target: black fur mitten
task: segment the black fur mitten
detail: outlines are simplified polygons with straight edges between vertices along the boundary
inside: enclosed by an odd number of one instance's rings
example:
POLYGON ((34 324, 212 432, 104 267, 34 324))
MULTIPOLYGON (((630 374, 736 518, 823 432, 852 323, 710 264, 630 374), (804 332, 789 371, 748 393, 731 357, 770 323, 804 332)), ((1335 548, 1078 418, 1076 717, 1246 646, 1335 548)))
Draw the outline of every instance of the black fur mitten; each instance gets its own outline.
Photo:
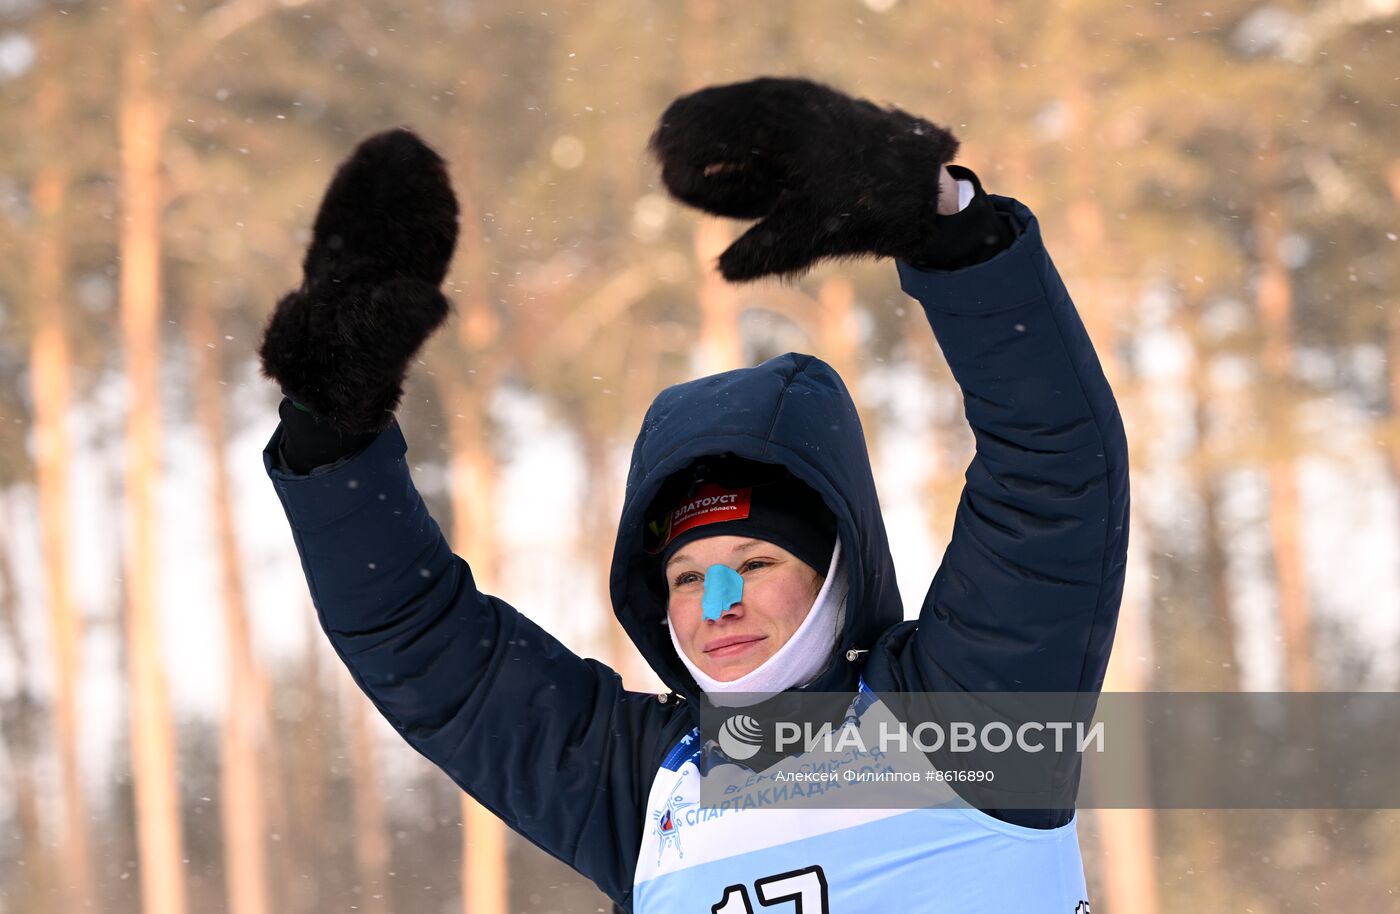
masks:
POLYGON ((744 281, 772 274, 797 275, 825 257, 894 256, 918 264, 937 244, 936 216, 940 168, 954 158, 960 143, 949 130, 895 108, 883 108, 806 79, 769 78, 707 88, 676 99, 664 112, 648 146, 661 164, 663 181, 669 192, 682 202, 717 215, 760 220, 722 254, 718 265, 727 280, 744 281))
POLYGON ((449 313, 449 302, 439 289, 456 245, 458 208, 444 161, 410 130, 398 129, 371 136, 339 167, 320 205, 303 268, 303 284, 279 300, 265 330, 259 353, 264 375, 280 384, 283 392, 346 435, 378 432, 388 425, 399 402, 409 361, 449 313))

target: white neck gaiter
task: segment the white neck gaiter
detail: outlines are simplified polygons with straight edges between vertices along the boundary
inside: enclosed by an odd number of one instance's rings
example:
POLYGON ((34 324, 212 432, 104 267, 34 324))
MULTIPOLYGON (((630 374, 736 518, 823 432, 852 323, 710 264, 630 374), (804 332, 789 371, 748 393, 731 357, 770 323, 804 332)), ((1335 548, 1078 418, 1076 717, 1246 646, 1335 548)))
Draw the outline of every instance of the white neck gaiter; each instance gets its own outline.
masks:
POLYGON ((667 625, 673 648, 697 683, 715 705, 721 707, 741 707, 757 703, 765 697, 764 693, 774 693, 809 683, 824 669, 844 625, 849 584, 846 575, 840 567, 841 545, 838 535, 824 583, 804 621, 783 646, 760 666, 737 680, 725 682, 712 679, 695 666, 678 643, 672 627, 667 625))

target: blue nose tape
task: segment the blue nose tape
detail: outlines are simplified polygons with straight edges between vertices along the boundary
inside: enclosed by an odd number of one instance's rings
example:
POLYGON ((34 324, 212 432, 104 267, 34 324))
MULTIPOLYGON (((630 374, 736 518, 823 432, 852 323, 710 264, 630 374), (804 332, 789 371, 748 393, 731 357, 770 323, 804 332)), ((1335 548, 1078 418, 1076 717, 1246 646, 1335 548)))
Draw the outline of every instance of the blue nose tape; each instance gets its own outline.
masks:
POLYGON ((741 575, 726 565, 714 564, 708 568, 705 574, 702 601, 702 620, 716 621, 734 604, 742 599, 744 581, 741 575))

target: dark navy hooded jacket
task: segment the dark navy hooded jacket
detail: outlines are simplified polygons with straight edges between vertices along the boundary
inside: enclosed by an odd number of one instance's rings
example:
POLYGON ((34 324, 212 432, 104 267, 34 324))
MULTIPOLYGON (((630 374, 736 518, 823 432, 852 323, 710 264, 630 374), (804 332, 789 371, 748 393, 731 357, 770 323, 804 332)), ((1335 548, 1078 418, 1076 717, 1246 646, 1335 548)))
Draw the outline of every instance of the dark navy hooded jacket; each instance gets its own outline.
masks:
MULTIPOLYGON (((861 425, 837 372, 814 356, 790 353, 755 366, 672 386, 658 395, 644 419, 631 460, 609 584, 617 619, 672 692, 663 696, 625 691, 616 673, 596 660, 580 658, 501 598, 479 591, 467 561, 455 555, 412 484, 402 433, 395 423, 354 457, 300 476, 278 466, 279 425, 263 459, 289 519, 321 624, 359 686, 407 741, 513 829, 590 879, 624 908, 629 908, 646 798, 664 754, 697 723, 697 689, 669 643, 661 599, 646 583, 641 539, 644 515, 666 478, 701 456, 722 453, 784 465, 821 495, 837 519, 850 579, 845 628, 825 670, 807 689, 854 692, 860 675, 874 691, 1036 691, 1096 693, 1102 686, 1122 591, 1128 516, 1127 450, 1120 415, 1083 326, 1043 244, 1038 222, 1028 208, 1009 197, 988 198, 1019 235, 1009 248, 982 264, 954 271, 921 270, 899 262, 902 288, 921 303, 959 386, 976 442, 950 543, 916 620, 906 622, 861 425)), ((1037 813, 1045 818, 1018 824, 1052 828, 1067 820, 1064 810, 1037 813)))

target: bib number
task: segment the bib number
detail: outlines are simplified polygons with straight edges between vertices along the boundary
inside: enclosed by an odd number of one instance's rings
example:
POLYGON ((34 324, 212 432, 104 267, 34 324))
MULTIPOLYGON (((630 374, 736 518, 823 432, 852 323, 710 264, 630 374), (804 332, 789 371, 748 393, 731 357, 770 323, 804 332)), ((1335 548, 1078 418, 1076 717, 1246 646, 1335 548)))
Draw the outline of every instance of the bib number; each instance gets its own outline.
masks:
MULTIPOLYGON (((795 914, 829 914, 827 882, 824 873, 818 864, 807 868, 767 877, 755 881, 754 888, 761 906, 774 906, 790 901, 795 902, 795 914)), ((738 884, 726 887, 722 899, 711 908, 711 914, 754 914, 746 885, 738 884)))

